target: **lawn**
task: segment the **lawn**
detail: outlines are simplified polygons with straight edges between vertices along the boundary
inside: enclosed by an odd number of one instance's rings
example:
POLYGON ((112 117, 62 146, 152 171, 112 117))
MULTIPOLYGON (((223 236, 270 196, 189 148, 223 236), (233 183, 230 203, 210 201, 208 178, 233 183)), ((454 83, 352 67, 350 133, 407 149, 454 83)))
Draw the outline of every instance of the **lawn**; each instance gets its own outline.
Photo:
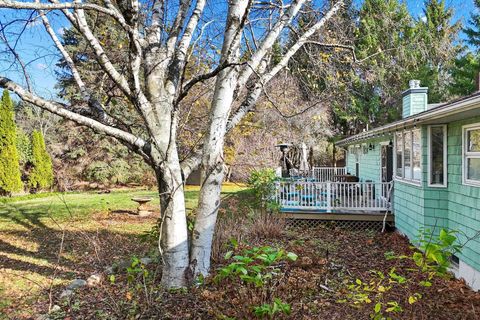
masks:
MULTIPOLYGON (((26 317, 37 312, 38 307, 50 303, 48 295, 58 286, 62 285, 77 277, 84 278, 109 266, 114 262, 128 258, 134 254, 140 256, 145 255, 152 250, 152 246, 140 240, 141 235, 151 230, 158 216, 158 198, 155 190, 132 189, 113 191, 109 193, 99 193, 95 192, 42 194, 0 199, 0 317, 26 317), (128 215, 128 212, 135 210, 137 204, 130 200, 136 196, 147 196, 153 199, 149 206, 155 213, 150 217, 144 218, 128 215)), ((187 186, 185 197, 187 209, 190 213, 197 206, 198 187, 187 186)), ((224 186, 222 193, 225 197, 245 188, 241 186, 230 184, 224 186)))

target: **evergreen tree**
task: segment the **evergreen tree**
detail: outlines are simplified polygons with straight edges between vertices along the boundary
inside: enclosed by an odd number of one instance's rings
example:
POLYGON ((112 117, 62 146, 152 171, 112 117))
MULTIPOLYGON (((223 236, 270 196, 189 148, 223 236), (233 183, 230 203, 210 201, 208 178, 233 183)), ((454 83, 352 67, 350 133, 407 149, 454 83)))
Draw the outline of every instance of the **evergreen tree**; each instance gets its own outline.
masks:
POLYGON ((32 161, 33 167, 29 175, 28 180, 28 185, 31 189, 35 191, 39 189, 44 189, 52 186, 54 177, 53 174, 52 162, 50 156, 46 150, 44 139, 43 135, 38 131, 34 130, 32 134, 32 161))
MULTIPOLYGON (((469 21, 470 26, 464 29, 463 30, 467 37, 466 42, 474 49, 464 48, 464 54, 457 58, 451 72, 453 81, 449 88, 450 93, 457 96, 463 96, 471 94, 477 90, 476 82, 480 71, 480 14, 473 12, 469 21)), ((478 12, 480 9, 480 0, 475 0, 474 3, 478 12)))
POLYGON ((397 0, 365 0, 359 12, 359 20, 355 33, 355 45, 357 58, 363 62, 357 68, 352 80, 354 94, 349 104, 356 114, 351 114, 357 121, 352 127, 356 128, 356 133, 364 129, 368 125, 379 125, 387 123, 398 118, 400 114, 401 94, 409 80, 413 78, 414 71, 418 69, 419 63, 420 48, 419 44, 421 40, 416 32, 416 27, 413 19, 409 13, 405 3, 401 3, 397 0))
POLYGON ((22 190, 21 175, 19 165, 19 157, 16 145, 16 125, 14 119, 14 113, 13 102, 10 97, 8 91, 4 89, 0 106, 0 194, 5 195, 9 195, 13 192, 22 190))
POLYGON ((421 63, 417 75, 414 77, 421 80, 422 86, 429 86, 429 102, 436 103, 448 100, 450 93, 448 89, 451 79, 450 72, 461 49, 456 43, 461 26, 460 22, 452 23, 453 9, 446 7, 445 0, 426 0, 424 10, 425 20, 418 21, 418 31, 423 41, 423 49, 418 58, 421 63))
MULTIPOLYGON (((480 14, 476 13, 472 13, 470 18, 469 23, 471 26, 466 28, 462 31, 467 35, 467 43, 474 47, 477 53, 479 52, 480 48, 480 14)), ((480 0, 474 0, 474 4, 478 12, 479 9, 480 11, 480 0)))
POLYGON ((26 165, 32 161, 32 150, 31 141, 29 136, 22 128, 18 127, 17 128, 17 149, 19 156, 19 160, 21 171, 23 172, 26 165))
POLYGON ((451 71, 451 75, 453 79, 453 83, 449 87, 450 94, 454 96, 464 96, 469 95, 473 93, 477 90, 477 78, 480 71, 480 62, 479 55, 472 52, 468 52, 456 60, 454 66, 451 71))

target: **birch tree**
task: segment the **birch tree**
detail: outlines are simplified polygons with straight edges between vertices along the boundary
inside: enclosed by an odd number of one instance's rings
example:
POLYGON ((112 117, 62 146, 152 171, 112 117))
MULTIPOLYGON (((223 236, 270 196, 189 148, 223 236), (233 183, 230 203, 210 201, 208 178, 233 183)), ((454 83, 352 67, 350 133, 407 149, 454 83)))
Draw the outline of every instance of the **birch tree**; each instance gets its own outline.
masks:
MULTIPOLYGON (((118 1, 100 0, 87 2, 50 0, 20 1, 0 0, 0 8, 26 10, 35 19, 40 18, 45 33, 49 35, 52 47, 67 66, 76 85, 78 99, 71 105, 60 99, 49 99, 36 93, 29 84, 28 68, 22 68, 24 81, 14 81, 0 74, 0 86, 15 93, 24 101, 59 116, 114 138, 142 157, 154 171, 157 178, 161 212, 159 246, 163 262, 162 283, 167 288, 185 286, 198 274, 205 275, 209 273, 211 244, 220 200, 221 184, 223 180, 223 152, 225 137, 255 105, 262 93, 264 86, 284 68, 293 55, 341 9, 343 1, 326 1, 315 7, 316 20, 309 26, 297 34, 296 18, 308 0, 274 1, 236 0, 212 4, 204 0, 155 0, 149 1, 127 0, 118 1), (85 81, 77 61, 65 48, 61 35, 53 26, 57 19, 66 20, 85 40, 102 70, 114 87, 129 104, 128 112, 124 120, 115 115, 115 108, 96 95, 95 85, 85 81), (183 160, 179 158, 178 127, 181 102, 193 87, 210 80, 214 83, 207 128, 199 142, 183 160), (118 32, 122 32, 128 47, 128 54, 121 64, 112 62, 111 54, 95 32, 93 14, 108 20, 118 32), (202 183, 191 245, 188 240, 183 182, 191 171, 201 166, 202 183), (197 44, 220 30, 220 36, 206 40, 213 47, 222 48, 218 54, 215 48, 205 51, 215 59, 212 70, 185 79, 185 72, 189 59, 197 44), (296 33, 275 64, 270 63, 272 47, 291 31, 296 33), (133 125, 126 120, 139 118, 140 124, 133 125)), ((26 66, 25 59, 13 44, 24 32, 19 30, 13 37, 4 31, 1 39, 6 49, 10 48, 12 63, 26 66)), ((17 21, 12 20, 1 22, 3 31, 17 21)))

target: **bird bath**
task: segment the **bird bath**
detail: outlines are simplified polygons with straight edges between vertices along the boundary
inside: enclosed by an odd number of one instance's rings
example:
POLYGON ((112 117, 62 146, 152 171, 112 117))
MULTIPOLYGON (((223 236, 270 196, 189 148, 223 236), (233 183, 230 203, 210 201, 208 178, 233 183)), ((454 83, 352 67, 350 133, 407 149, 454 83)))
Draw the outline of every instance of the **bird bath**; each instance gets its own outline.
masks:
POLYGON ((146 216, 150 215, 150 212, 147 207, 146 204, 152 200, 151 198, 145 197, 135 197, 131 199, 131 200, 138 203, 137 212, 138 215, 143 217, 146 216))

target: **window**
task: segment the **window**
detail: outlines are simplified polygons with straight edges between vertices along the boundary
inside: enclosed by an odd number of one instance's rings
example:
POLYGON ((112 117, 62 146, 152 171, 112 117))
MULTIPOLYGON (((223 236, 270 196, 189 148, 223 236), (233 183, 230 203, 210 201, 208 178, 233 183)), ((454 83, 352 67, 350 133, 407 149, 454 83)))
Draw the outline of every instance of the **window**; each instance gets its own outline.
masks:
POLYGON ((402 133, 397 133, 396 136, 396 163, 396 176, 399 177, 403 177, 403 160, 402 156, 403 152, 403 137, 402 133))
POLYGON ((412 179, 412 167, 411 163, 412 153, 411 154, 412 146, 412 138, 411 131, 407 131, 403 133, 403 140, 404 144, 403 153, 404 169, 404 173, 403 177, 406 179, 412 179))
POLYGON ((421 167, 421 131, 419 130, 413 130, 412 133, 412 174, 413 180, 418 181, 420 181, 422 176, 421 167))
POLYGON ((463 147, 463 152, 464 156, 463 163, 463 171, 464 183, 480 185, 480 125, 475 125, 477 126, 465 127, 463 136, 464 140, 463 147))
POLYGON ((397 132, 395 135, 395 174, 397 179, 411 181, 417 183, 421 181, 422 172, 421 171, 421 131, 417 128, 412 130, 408 130, 401 132, 397 132))
POLYGON ((428 142, 429 178, 428 182, 429 186, 438 187, 447 187, 447 129, 446 125, 435 125, 429 127, 428 134, 428 142))

